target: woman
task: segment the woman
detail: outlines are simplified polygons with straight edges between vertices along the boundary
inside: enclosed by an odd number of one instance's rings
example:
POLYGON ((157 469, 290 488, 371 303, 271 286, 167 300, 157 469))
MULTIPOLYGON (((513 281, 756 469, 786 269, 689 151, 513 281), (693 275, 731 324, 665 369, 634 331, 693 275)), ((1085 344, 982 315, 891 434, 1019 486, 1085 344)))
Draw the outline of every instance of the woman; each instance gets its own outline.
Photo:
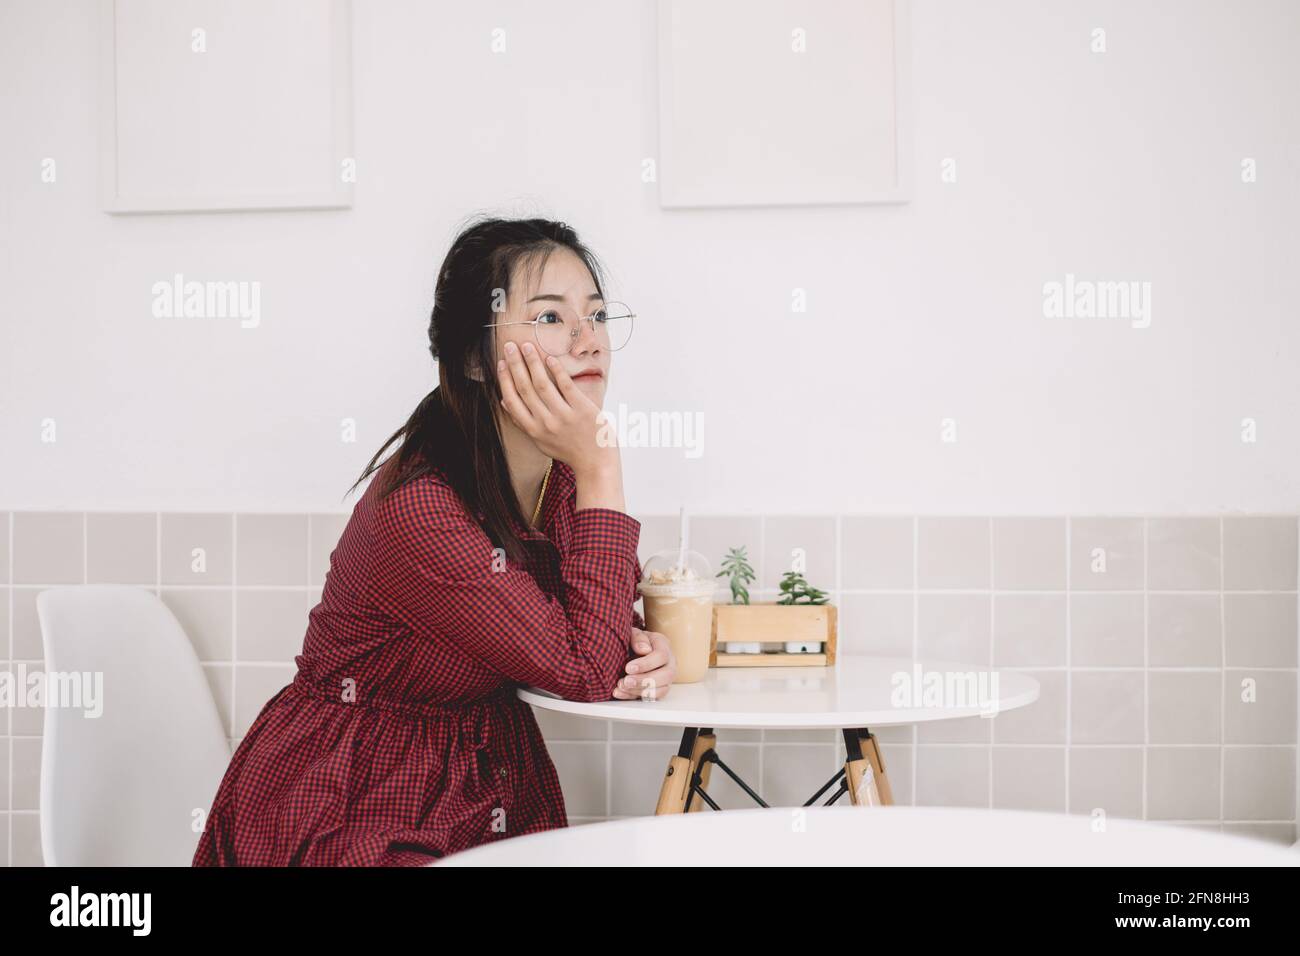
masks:
POLYGON ((531 710, 514 692, 525 684, 580 701, 663 697, 676 666, 664 636, 648 631, 634 610, 639 522, 625 513, 619 450, 597 426, 613 351, 626 341, 625 319, 605 311, 597 261, 565 223, 487 219, 468 226, 454 242, 439 273, 428 333, 440 383, 371 460, 356 484, 373 475, 334 550, 320 603, 312 610, 295 678, 265 705, 242 740, 215 795, 193 865, 415 865, 491 840, 568 825, 560 785, 531 710))

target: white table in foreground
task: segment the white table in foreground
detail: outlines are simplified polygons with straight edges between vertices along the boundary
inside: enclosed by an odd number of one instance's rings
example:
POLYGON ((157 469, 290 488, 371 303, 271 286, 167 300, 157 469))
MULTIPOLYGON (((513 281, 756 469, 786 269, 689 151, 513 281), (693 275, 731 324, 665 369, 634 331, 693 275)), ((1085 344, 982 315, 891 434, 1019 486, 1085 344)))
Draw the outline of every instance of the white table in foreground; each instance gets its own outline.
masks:
POLYGON ((717 728, 785 729, 836 729, 842 732, 847 758, 843 769, 807 801, 810 807, 835 785, 840 786, 826 803, 833 803, 847 792, 853 805, 892 804, 892 793, 882 753, 871 727, 988 716, 1030 704, 1039 696, 1039 682, 1027 675, 954 662, 844 655, 835 666, 797 667, 711 668, 700 682, 674 685, 662 700, 574 702, 534 688, 520 689, 517 696, 534 707, 588 718, 684 727, 677 754, 670 758, 655 810, 657 815, 690 812, 705 804, 720 809, 706 793, 712 765, 716 765, 763 807, 762 798, 721 760, 715 748, 717 728))
POLYGON ((658 866, 711 865, 806 866, 859 864, 874 866, 1300 866, 1300 851, 1237 836, 1133 820, 1109 819, 1104 832, 1095 831, 1091 816, 1007 810, 895 806, 864 814, 847 807, 745 809, 716 813, 645 817, 577 826, 510 838, 454 854, 432 866, 658 866))

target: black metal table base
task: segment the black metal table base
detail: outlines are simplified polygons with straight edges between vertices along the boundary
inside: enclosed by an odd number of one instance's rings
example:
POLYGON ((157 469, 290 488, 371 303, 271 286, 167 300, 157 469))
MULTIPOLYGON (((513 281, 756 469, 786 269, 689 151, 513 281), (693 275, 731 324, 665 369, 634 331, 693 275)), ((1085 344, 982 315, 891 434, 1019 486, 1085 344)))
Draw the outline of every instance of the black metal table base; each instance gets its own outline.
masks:
MULTIPOLYGON (((693 799, 696 795, 714 811, 723 809, 704 790, 702 770, 705 764, 714 764, 722 770, 750 797, 762 808, 770 806, 719 757, 715 749, 711 747, 700 755, 699 763, 694 769, 687 793, 683 812, 690 812, 693 799)), ((839 788, 822 806, 832 806, 849 788, 843 767, 802 805, 811 807, 828 790, 838 782, 839 788)), ((848 761, 863 760, 859 738, 868 736, 869 730, 865 728, 847 728, 842 730, 848 761)), ((698 736, 712 734, 714 729, 689 727, 683 731, 678 755, 689 760, 693 754, 698 736)))

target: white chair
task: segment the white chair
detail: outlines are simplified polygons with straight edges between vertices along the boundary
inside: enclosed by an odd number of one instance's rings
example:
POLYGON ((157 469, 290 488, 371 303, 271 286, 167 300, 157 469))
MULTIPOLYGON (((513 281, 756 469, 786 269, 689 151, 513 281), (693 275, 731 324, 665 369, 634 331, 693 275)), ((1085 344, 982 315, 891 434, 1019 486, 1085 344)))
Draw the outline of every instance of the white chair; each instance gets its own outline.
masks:
POLYGON ((189 638, 168 608, 152 592, 127 586, 93 585, 50 589, 38 594, 37 606, 44 647, 47 692, 79 686, 83 694, 79 706, 58 706, 46 699, 40 786, 41 845, 46 866, 190 866, 206 811, 232 756, 213 696, 189 638), (92 717, 97 682, 101 715, 92 717))

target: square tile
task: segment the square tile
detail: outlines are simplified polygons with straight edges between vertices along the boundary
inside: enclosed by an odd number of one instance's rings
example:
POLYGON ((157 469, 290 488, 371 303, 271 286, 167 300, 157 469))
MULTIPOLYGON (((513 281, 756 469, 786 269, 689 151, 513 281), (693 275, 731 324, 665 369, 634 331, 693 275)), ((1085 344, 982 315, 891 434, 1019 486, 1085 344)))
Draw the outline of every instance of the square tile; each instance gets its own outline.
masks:
POLYGON ((1150 747, 1147 756, 1147 785, 1148 789, 1147 818, 1154 820, 1181 820, 1220 819, 1220 756, 1218 747, 1150 747))
POLYGON ((1067 672, 1063 670, 1033 671, 1026 670, 1022 672, 1038 680, 1040 687, 1039 698, 1029 705, 1000 713, 991 719, 993 738, 995 743, 1064 744, 1066 740, 1067 692, 1067 672))
POLYGON ((11 777, 12 799, 11 810, 40 810, 40 772, 43 740, 29 737, 16 737, 11 740, 12 754, 11 777))
POLYGON ((1142 819, 1143 785, 1143 750, 1138 747, 1070 747, 1069 752, 1070 812, 1088 815, 1100 810, 1108 817, 1142 819))
POLYGON ((1190 518, 1151 518, 1148 527, 1148 587, 1153 590, 1219 590, 1221 584, 1220 535, 1220 519, 1212 517, 1190 518))
POLYGON ((1296 772, 1296 753, 1294 748, 1228 747, 1224 751, 1224 818, 1232 820, 1270 820, 1295 821, 1296 772))
POLYGON ((1005 517, 992 519, 993 583, 995 588, 1002 590, 1064 590, 1066 586, 1066 524, 1064 518, 1036 517, 1005 517))
POLYGON ((233 519, 231 515, 215 514, 163 514, 161 521, 162 559, 162 585, 230 585, 233 580, 233 519))
POLYGON ((1062 812, 1066 810, 1065 747, 993 747, 993 808, 1062 812))
POLYGON ((1076 667, 1099 667, 1144 666, 1144 599, 1142 594, 1072 594, 1070 605, 1070 663, 1076 667))
POLYGON ((1143 588, 1143 519, 1137 518, 1072 518, 1069 523, 1070 585, 1073 590, 1139 590, 1143 588))
POLYGON ((1140 671, 1076 671, 1071 674, 1071 743, 1081 744, 1120 743, 1144 743, 1144 674, 1140 671))
POLYGON ((307 586, 308 580, 307 519, 305 515, 271 514, 241 514, 236 516, 236 579, 240 585, 292 585, 307 586))
POLYGON ((1224 588, 1228 590, 1297 590, 1297 520, 1295 516, 1275 517, 1242 517, 1223 517, 1224 588))
POLYGON ((914 623, 913 597, 909 594, 847 594, 841 597, 838 624, 838 653, 911 657, 913 653, 914 623))
POLYGON ((914 519, 910 517, 870 516, 843 516, 841 520, 842 587, 848 589, 910 590, 914 582, 914 519))
POLYGON ((1295 744, 1297 740, 1297 680, 1295 671, 1260 671, 1229 669, 1224 672, 1224 742, 1242 744, 1295 744))
POLYGON ((236 654, 239 662, 264 661, 289 664, 301 652, 308 623, 305 590, 258 590, 238 589, 235 601, 235 632, 236 654))
POLYGON ((13 516, 13 550, 12 559, 13 583, 20 585, 40 585, 81 584, 84 579, 84 516, 79 512, 16 512, 13 516))
POLYGON ((12 839, 11 850, 12 866, 17 867, 44 867, 41 845, 39 817, 38 813, 12 813, 11 818, 12 839))
POLYGON ((916 748, 916 806, 988 807, 990 798, 990 749, 985 746, 961 746, 923 745, 916 748))
POLYGON ((1064 594, 996 594, 993 599, 994 666, 1002 667, 1062 666, 1066 664, 1066 644, 1067 600, 1064 594))
POLYGON ((987 589, 991 587, 990 520, 982 517, 925 517, 918 519, 917 538, 918 587, 925 589, 987 589))
POLYGON ((1222 619, 1219 594, 1149 594, 1147 598, 1148 660, 1151 667, 1219 667, 1223 664, 1222 619))
POLYGON ((1264 667, 1297 667, 1297 596, 1293 594, 1225 594, 1223 624, 1228 666, 1264 667))
POLYGON ((991 661, 991 597, 986 594, 922 594, 918 598, 917 610, 918 646, 919 656, 924 659, 988 666, 991 661))
POLYGON ((1149 742, 1153 744, 1218 744, 1221 738, 1222 678, 1219 671, 1164 671, 1152 670, 1147 677, 1149 742))
POLYGON ((155 587, 158 579, 158 517, 152 513, 91 513, 86 516, 87 583, 108 583, 155 587))

